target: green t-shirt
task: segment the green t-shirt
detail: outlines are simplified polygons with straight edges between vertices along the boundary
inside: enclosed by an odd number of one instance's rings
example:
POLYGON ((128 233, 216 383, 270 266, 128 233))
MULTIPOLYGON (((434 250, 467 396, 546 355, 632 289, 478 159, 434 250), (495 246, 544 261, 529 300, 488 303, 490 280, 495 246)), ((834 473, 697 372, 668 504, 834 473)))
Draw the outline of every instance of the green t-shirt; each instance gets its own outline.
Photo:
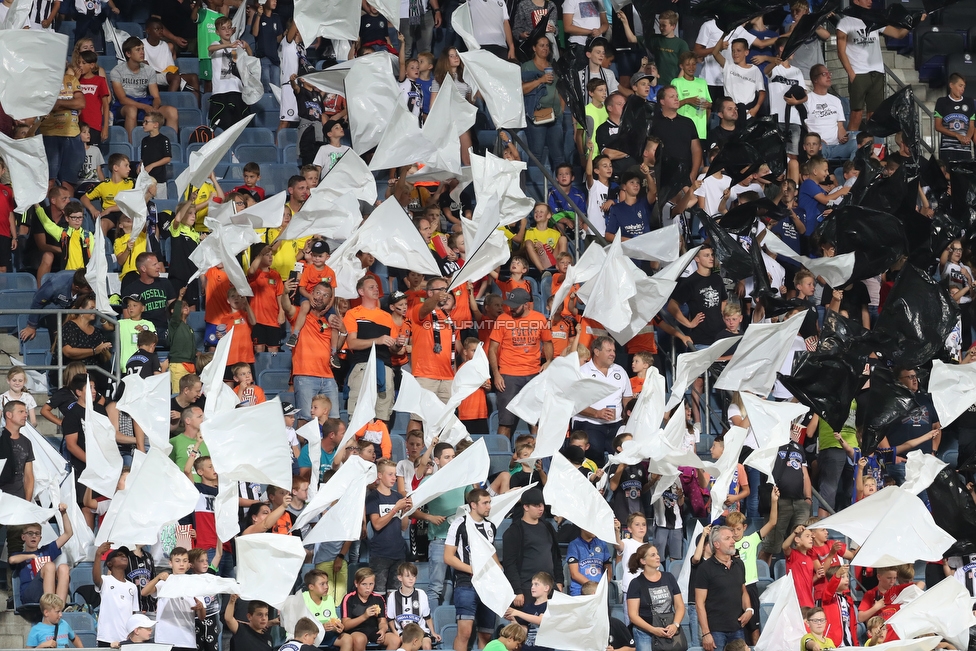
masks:
MULTIPOLYGON (((689 81, 678 75, 671 83, 677 89, 679 101, 692 97, 702 97, 706 101, 710 101, 710 95, 707 84, 704 79, 698 78, 689 81)), ((678 114, 692 119, 696 126, 699 138, 703 140, 707 137, 708 110, 699 110, 694 105, 685 105, 678 108, 678 114)))
POLYGON ((219 35, 216 33, 215 22, 223 14, 201 7, 198 12, 197 24, 198 54, 200 66, 199 74, 202 79, 212 80, 212 68, 210 59, 209 46, 210 45, 220 40, 219 35))
POLYGON ((331 619, 339 618, 334 602, 332 593, 326 595, 318 605, 314 603, 309 592, 305 591, 302 593, 306 607, 313 615, 319 623, 325 624, 331 619))
POLYGON ((758 582, 758 574, 756 562, 758 555, 762 539, 758 531, 744 537, 735 543, 736 550, 745 567, 745 581, 746 585, 758 582))
POLYGON ((137 339, 140 332, 146 329, 156 333, 156 326, 151 322, 144 319, 138 321, 134 321, 130 319, 120 319, 118 323, 121 348, 120 353, 120 367, 124 369, 129 358, 135 353, 138 348, 137 339))
MULTIPOLYGON (((849 415, 846 421, 840 432, 843 439, 853 448, 859 447, 856 434, 856 427, 855 423, 856 415, 856 401, 852 401, 849 415)), ((833 435, 833 430, 829 424, 821 417, 818 426, 818 444, 820 450, 843 447, 836 440, 833 435)))
MULTIPOLYGON (((608 114, 605 105, 599 108, 595 107, 592 103, 588 103, 585 107, 585 113, 587 117, 592 117, 593 121, 593 131, 591 135, 592 149, 592 159, 598 155, 598 148, 596 144, 595 137, 596 130, 608 119, 608 114)), ((582 125, 581 128, 586 129, 586 125, 582 125)))
MULTIPOLYGON (((175 462, 182 472, 189 457, 190 450, 196 445, 197 439, 190 438, 181 433, 171 438, 169 441, 173 448, 170 454, 170 458, 175 462)), ((209 451, 205 442, 200 445, 199 452, 201 456, 209 456, 209 451)), ((194 481, 198 480, 195 470, 193 473, 194 481)))
POLYGON ((464 505, 465 488, 461 487, 447 492, 440 496, 430 501, 427 505, 427 512, 431 515, 445 516, 445 521, 440 525, 435 525, 428 522, 428 538, 432 540, 439 539, 446 539, 450 526, 447 518, 454 516, 458 507, 464 505))
MULTIPOLYGON (((654 56, 659 78, 663 80, 673 79, 680 75, 679 58, 682 53, 689 51, 689 47, 684 39, 677 37, 667 38, 662 35, 656 34, 645 37, 645 44, 654 56)), ((659 81, 659 85, 665 82, 659 81)))
POLYGON ((496 639, 491 641, 485 646, 484 651, 508 651, 507 647, 498 639, 496 639))

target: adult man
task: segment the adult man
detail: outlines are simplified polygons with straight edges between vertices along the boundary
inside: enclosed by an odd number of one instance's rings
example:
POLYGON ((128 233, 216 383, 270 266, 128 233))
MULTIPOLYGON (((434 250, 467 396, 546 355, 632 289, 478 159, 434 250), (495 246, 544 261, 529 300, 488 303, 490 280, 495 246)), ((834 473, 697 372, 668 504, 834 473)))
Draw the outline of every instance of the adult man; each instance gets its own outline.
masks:
MULTIPOLYGON (((919 408, 912 410, 909 414, 889 425, 879 447, 894 447, 896 455, 903 456, 909 449, 918 449, 927 454, 934 454, 939 451, 942 435, 941 428, 931 395, 919 390, 917 369, 895 367, 892 372, 896 381, 910 390, 919 408)), ((899 485, 905 482, 905 462, 886 465, 887 473, 896 480, 899 485)))
POLYGON ((304 248, 310 238, 306 237, 296 240, 286 240, 280 239, 280 234, 285 230, 293 215, 300 210, 310 193, 307 182, 301 175, 295 175, 289 178, 287 189, 289 199, 286 205, 287 209, 281 224, 279 228, 268 228, 264 233, 264 241, 271 245, 274 255, 271 268, 278 272, 282 279, 287 279, 295 267, 296 262, 304 256, 304 248))
POLYGON ((169 316, 167 308, 176 298, 177 294, 169 280, 160 277, 161 266, 156 253, 146 251, 137 256, 136 261, 137 277, 132 274, 128 275, 131 279, 123 286, 121 292, 122 296, 138 295, 145 307, 142 318, 151 321, 159 338, 158 348, 164 346, 168 332, 169 316))
POLYGON ((34 483, 33 466, 34 454, 30 440, 20 432, 26 424, 28 415, 26 404, 18 400, 11 400, 3 406, 5 426, 0 434, 0 460, 4 461, 0 474, 0 491, 29 501, 33 499, 34 483))
MULTIPOLYGON (((61 242, 46 232, 37 214, 38 206, 32 206, 25 212, 21 223, 29 226, 28 240, 23 252, 18 249, 15 253, 19 253, 24 267, 37 270, 38 282, 41 282, 48 272, 61 270, 61 242)), ((54 223, 64 227, 64 209, 72 198, 72 194, 66 187, 55 184, 47 193, 48 204, 40 206, 54 223)))
POLYGON ((362 303, 346 312, 343 321, 347 335, 346 346, 352 352, 350 360, 352 368, 346 382, 349 389, 348 412, 353 413, 359 398, 360 387, 372 346, 376 346, 377 380, 376 418, 386 421, 391 418, 394 395, 393 387, 394 377, 391 360, 391 353, 400 353, 407 343, 397 339, 398 330, 389 312, 381 309, 379 302, 380 290, 378 282, 374 277, 367 275, 358 281, 356 287, 362 303), (381 384, 378 380, 380 376, 384 379, 381 384))
POLYGON ((469 3, 473 29, 473 35, 482 48, 501 58, 514 61, 516 57, 514 42, 507 5, 506 3, 490 2, 481 2, 477 3, 469 3))
MULTIPOLYGON (((321 282, 313 288, 310 300, 310 307, 293 354, 293 370, 296 401, 301 411, 300 420, 307 421, 312 420, 311 409, 313 396, 323 394, 329 397, 331 404, 329 416, 337 419, 339 415, 339 397, 338 388, 331 365, 333 328, 341 328, 337 331, 340 336, 345 334, 341 320, 336 315, 326 315, 332 304, 333 288, 326 282, 321 282)), ((290 321, 297 318, 298 310, 288 302, 283 306, 290 321)))
POLYGON ((635 164, 634 160, 627 154, 610 146, 619 132, 622 115, 627 98, 620 92, 610 93, 605 103, 608 119, 596 129, 595 136, 598 154, 607 156, 613 164, 614 176, 619 178, 624 171, 635 164))
POLYGON ((503 534, 503 569, 516 595, 513 603, 514 607, 522 607, 531 596, 530 592, 532 576, 538 572, 547 572, 556 580, 557 590, 562 591, 564 579, 561 559, 556 532, 550 523, 543 518, 545 505, 542 491, 533 487, 523 494, 521 502, 523 509, 523 518, 514 519, 508 530, 503 534))
MULTIPOLYGON (((579 52, 586 44, 588 39, 602 36, 607 32, 609 25, 603 4, 592 0, 568 0, 562 5, 564 30, 569 38, 570 47, 579 52)), ((578 60, 582 57, 577 56, 578 60)))
POLYGON ((206 398, 202 394, 203 383, 197 374, 188 374, 179 379, 179 393, 171 399, 170 426, 171 433, 180 429, 182 412, 189 407, 194 406, 204 410, 206 398))
POLYGON ((823 144, 822 155, 829 160, 846 159, 852 158, 856 150, 856 134, 848 133, 844 126, 844 113, 840 99, 828 92, 832 82, 831 74, 825 65, 819 64, 812 68, 810 72, 813 89, 809 94, 806 104, 807 117, 805 122, 808 132, 819 134, 823 144))
POLYGON ((588 433, 590 445, 585 454, 599 466, 605 463, 605 454, 612 453, 611 444, 622 420, 625 401, 633 396, 628 374, 621 366, 614 364, 616 349, 614 340, 602 334, 593 340, 591 346, 591 359, 580 368, 580 375, 595 378, 613 387, 614 391, 607 397, 584 409, 573 418, 571 430, 582 430, 588 433))
POLYGON ((735 554, 735 542, 732 528, 725 526, 713 528, 709 536, 714 555, 702 562, 697 572, 694 595, 697 614, 704 651, 723 650, 727 643, 736 639, 744 639, 743 628, 755 612, 745 585, 745 569, 743 563, 735 554))
POLYGON ((696 272, 680 280, 668 304, 668 310, 691 337, 698 349, 706 347, 715 341, 716 335, 725 328, 722 314, 727 298, 725 287, 720 276, 711 274, 714 263, 714 251, 711 245, 706 242, 695 256, 696 272), (680 305, 688 305, 688 317, 681 313, 680 305))
MULTIPOLYGON (((454 516, 458 508, 465 504, 465 488, 461 487, 446 492, 428 503, 426 513, 418 512, 414 515, 428 522, 428 530, 429 548, 428 552, 430 584, 428 590, 430 602, 434 608, 438 605, 443 594, 444 584, 447 568, 444 551, 451 525, 446 518, 454 516)), ((432 458, 435 465, 435 473, 441 470, 455 458, 455 449, 449 443, 439 442, 434 447, 432 458)), ((429 481, 433 475, 428 475, 423 481, 429 481)))
MULTIPOLYGON (((81 268, 73 271, 65 271, 46 275, 38 290, 34 293, 30 307, 31 310, 44 309, 69 309, 80 294, 92 292, 85 275, 87 269, 81 268)), ((42 317, 37 314, 28 314, 27 324, 20 332, 20 340, 25 341, 33 339, 41 319, 45 319, 45 325, 53 335, 56 330, 57 321, 50 317, 42 317)))
MULTIPOLYGON (((345 424, 337 418, 328 418, 320 427, 322 437, 320 445, 321 451, 319 465, 319 481, 324 482, 325 475, 333 467, 338 445, 345 433, 345 424)), ((297 462, 300 478, 307 481, 311 476, 311 463, 309 453, 308 444, 304 444, 301 449, 297 462)))
MULTIPOLYGON (((408 319, 412 326, 413 342, 411 356, 412 371, 420 386, 436 394, 441 401, 446 403, 450 398, 454 369, 452 364, 455 326, 450 316, 455 304, 454 295, 448 291, 449 284, 446 278, 438 277, 428 281, 426 285, 427 297, 423 304, 413 306, 408 312, 408 319)), ((408 424, 408 430, 422 428, 420 415, 413 413, 408 424)))
MULTIPOLYGON (((866 24, 859 18, 844 15, 838 23, 836 32, 838 57, 849 78, 849 92, 851 109, 849 126, 852 131, 858 131, 862 118, 867 120, 884 98, 884 65, 880 43, 880 34, 897 39, 904 39, 910 30, 893 26, 886 26, 868 31, 866 24)), ((869 11, 872 7, 872 0, 853 0, 853 5, 869 11)))
POLYGON ((722 96, 714 105, 714 112, 720 117, 720 123, 710 130, 708 134, 708 140, 709 146, 716 145, 723 147, 734 135, 738 118, 738 108, 732 98, 722 96))
MULTIPOLYGON (((677 113, 680 103, 677 90, 673 85, 667 85, 659 91, 657 97, 660 109, 650 133, 661 139, 664 148, 661 185, 670 185, 673 177, 667 170, 676 170, 678 165, 684 166, 689 185, 696 179, 702 162, 702 150, 696 125, 691 119, 677 113)), ((666 201, 672 197, 663 197, 666 201)))
POLYGON ((469 517, 478 532, 486 538, 489 543, 493 543, 497 528, 492 522, 486 519, 491 510, 491 495, 481 488, 473 488, 467 494, 465 500, 469 508, 469 514, 454 520, 448 531, 443 551, 443 561, 454 570, 454 602, 458 629, 454 644, 455 651, 467 651, 472 633, 477 623, 480 647, 484 647, 491 639, 494 631, 495 615, 480 599, 471 583, 472 575, 470 548, 466 522, 469 517))
POLYGON ((519 418, 507 410, 508 405, 527 383, 551 362, 553 355, 551 335, 545 316, 532 309, 532 298, 525 289, 515 288, 503 303, 512 311, 510 315, 502 314, 497 318, 490 339, 488 358, 495 386, 498 391, 497 402, 499 413, 498 433, 509 437, 519 418), (540 353, 546 360, 544 365, 540 365, 540 353))

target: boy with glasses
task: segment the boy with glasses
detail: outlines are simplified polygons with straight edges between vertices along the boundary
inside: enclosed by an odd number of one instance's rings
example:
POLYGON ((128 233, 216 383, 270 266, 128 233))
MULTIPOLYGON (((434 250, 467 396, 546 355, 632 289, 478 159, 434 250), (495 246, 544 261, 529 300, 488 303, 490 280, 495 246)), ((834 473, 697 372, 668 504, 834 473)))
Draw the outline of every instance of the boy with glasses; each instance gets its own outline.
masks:
POLYGON ((58 508, 62 515, 63 531, 57 539, 40 547, 42 531, 40 522, 26 525, 21 535, 24 545, 23 552, 10 555, 8 561, 13 572, 19 577, 21 602, 28 604, 38 603, 43 594, 56 594, 63 602, 68 600, 70 567, 66 564, 55 565, 53 561, 61 554, 61 550, 74 533, 66 512, 67 506, 62 502, 58 508))

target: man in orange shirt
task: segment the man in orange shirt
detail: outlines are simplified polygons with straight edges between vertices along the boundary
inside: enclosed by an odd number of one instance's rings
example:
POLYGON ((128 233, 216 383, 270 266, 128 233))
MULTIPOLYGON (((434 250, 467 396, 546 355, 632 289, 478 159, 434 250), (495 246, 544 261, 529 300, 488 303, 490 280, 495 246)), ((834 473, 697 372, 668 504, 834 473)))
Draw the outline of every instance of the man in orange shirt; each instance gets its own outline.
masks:
POLYGON ((371 348, 375 343, 376 351, 376 366, 377 397, 375 406, 376 418, 386 421, 391 418, 394 395, 391 356, 404 348, 405 344, 398 341, 398 330, 390 313, 381 309, 379 303, 380 289, 375 277, 365 276, 357 282, 357 291, 361 304, 348 310, 343 319, 347 335, 346 346, 351 352, 350 362, 352 367, 346 382, 349 388, 348 413, 354 413, 371 348))
MULTIPOLYGON (((454 295, 448 291, 449 284, 446 278, 438 277, 427 281, 427 298, 424 302, 409 309, 408 318, 412 325, 412 342, 411 361, 412 373, 422 387, 435 393, 442 402, 446 403, 451 396, 454 373, 454 339, 455 327, 450 315, 454 308, 454 295)), ((412 414, 407 430, 422 429, 421 420, 418 414, 412 414)))
POLYGON ((509 437, 519 419, 507 410, 507 406, 523 387, 552 361, 553 355, 552 339, 547 320, 542 314, 532 309, 532 296, 522 288, 516 288, 510 292, 503 304, 510 309, 510 314, 502 314, 497 319, 491 336, 488 357, 495 386, 498 392, 497 403, 499 414, 498 434, 509 437), (540 363, 541 356, 545 358, 545 364, 540 363))
POLYGON ((248 271, 248 282, 253 292, 251 303, 256 322, 252 329, 252 336, 255 352, 263 352, 267 350, 273 352, 279 351, 284 332, 281 326, 284 321, 284 313, 278 301, 283 292, 283 282, 277 271, 271 268, 274 256, 271 246, 263 243, 258 243, 251 246, 250 255, 252 261, 248 271))
MULTIPOLYGON (((337 328, 339 337, 346 334, 341 320, 336 316, 327 314, 333 302, 333 291, 330 285, 323 282, 315 287, 309 300, 310 307, 293 354, 293 379, 296 401, 301 411, 300 420, 311 421, 311 405, 313 397, 320 394, 328 396, 331 402, 330 418, 339 418, 339 394, 331 364, 333 328, 337 328)), ((299 310, 288 302, 283 306, 289 319, 293 321, 298 316, 299 310)))

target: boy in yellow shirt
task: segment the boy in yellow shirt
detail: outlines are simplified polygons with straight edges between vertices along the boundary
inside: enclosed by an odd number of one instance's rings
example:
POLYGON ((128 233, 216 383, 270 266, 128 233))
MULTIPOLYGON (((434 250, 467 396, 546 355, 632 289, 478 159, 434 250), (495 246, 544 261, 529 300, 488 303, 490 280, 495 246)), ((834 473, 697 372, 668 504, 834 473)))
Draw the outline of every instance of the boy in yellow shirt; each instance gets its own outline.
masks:
POLYGON ((537 203, 533 212, 533 217, 535 225, 527 229, 524 236, 524 251, 526 256, 535 268, 541 272, 555 267, 557 256, 562 253, 567 251, 567 239, 560 231, 548 225, 552 215, 551 210, 546 203, 537 203))
POLYGON ((128 157, 123 154, 116 153, 109 156, 108 163, 111 174, 111 178, 100 183, 81 198, 81 205, 90 212, 95 220, 100 220, 102 233, 107 235, 110 229, 116 225, 121 211, 115 201, 116 196, 119 192, 134 188, 134 181, 129 178, 130 170, 130 162, 128 157), (96 209, 91 202, 96 199, 101 199, 101 210, 96 209))
POLYGON ((85 267, 93 251, 94 245, 94 235, 90 232, 83 230, 84 209, 81 203, 72 200, 65 206, 64 213, 67 226, 62 227, 54 223, 39 204, 35 204, 35 211, 45 231, 60 242, 63 268, 67 270, 74 270, 85 267))

